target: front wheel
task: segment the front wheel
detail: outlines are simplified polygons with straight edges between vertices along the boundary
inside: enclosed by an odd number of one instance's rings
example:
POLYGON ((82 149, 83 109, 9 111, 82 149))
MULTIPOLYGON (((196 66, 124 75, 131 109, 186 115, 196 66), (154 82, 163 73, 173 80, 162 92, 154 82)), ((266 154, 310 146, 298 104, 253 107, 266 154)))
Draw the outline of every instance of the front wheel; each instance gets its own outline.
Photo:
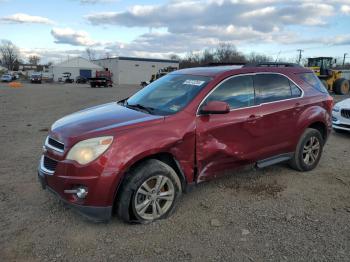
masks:
POLYGON ((309 128, 304 132, 299 141, 295 152, 293 157, 290 161, 290 166, 294 169, 300 171, 309 171, 315 168, 319 162, 322 154, 323 146, 324 142, 321 134, 318 130, 309 128))
POLYGON ((128 176, 125 180, 119 193, 118 192, 119 198, 117 206, 117 211, 120 218, 126 222, 145 223, 168 217, 173 211, 176 205, 178 199, 182 193, 180 180, 175 171, 168 165, 158 160, 150 159, 135 168, 128 176))

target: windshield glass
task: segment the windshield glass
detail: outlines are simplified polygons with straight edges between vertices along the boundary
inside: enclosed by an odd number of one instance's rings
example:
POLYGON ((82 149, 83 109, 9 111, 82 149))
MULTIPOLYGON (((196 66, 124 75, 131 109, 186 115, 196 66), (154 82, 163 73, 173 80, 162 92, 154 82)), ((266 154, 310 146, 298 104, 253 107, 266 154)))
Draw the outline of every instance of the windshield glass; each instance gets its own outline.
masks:
POLYGON ((210 77, 189 75, 173 74, 169 74, 162 77, 144 88, 135 94, 126 101, 125 105, 134 108, 137 106, 142 109, 146 108, 149 113, 160 115, 168 115, 177 113, 185 107, 208 83, 211 79, 210 77))

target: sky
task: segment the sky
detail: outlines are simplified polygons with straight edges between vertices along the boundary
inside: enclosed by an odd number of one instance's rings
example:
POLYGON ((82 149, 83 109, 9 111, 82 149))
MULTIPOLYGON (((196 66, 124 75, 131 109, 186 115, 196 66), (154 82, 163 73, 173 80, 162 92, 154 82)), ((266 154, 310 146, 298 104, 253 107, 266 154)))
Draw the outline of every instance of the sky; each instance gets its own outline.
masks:
POLYGON ((221 43, 230 43, 235 45, 238 50, 246 54, 253 52, 268 55, 275 59, 281 58, 290 59, 297 57, 297 49, 303 49, 302 57, 331 56, 342 60, 344 53, 349 53, 347 62, 350 62, 350 0, 167 0, 138 0, 64 0, 56 1, 0 0, 0 39, 10 40, 18 47, 24 60, 31 55, 37 55, 41 57, 42 62, 59 62, 74 56, 86 56, 86 47, 94 50, 95 58, 110 56, 129 56, 159 58, 168 58, 172 54, 184 56, 190 52, 199 52, 207 48, 215 48, 221 43))

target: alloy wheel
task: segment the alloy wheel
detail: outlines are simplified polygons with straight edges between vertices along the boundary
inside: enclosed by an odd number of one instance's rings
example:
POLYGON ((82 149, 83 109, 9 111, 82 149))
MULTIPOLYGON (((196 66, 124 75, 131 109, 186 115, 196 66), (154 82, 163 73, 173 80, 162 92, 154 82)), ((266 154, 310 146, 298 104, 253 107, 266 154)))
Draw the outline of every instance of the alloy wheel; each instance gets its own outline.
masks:
POLYGON ((314 164, 317 159, 319 155, 321 146, 318 138, 314 136, 311 136, 307 141, 304 146, 303 151, 303 160, 306 165, 310 165, 314 164))
POLYGON ((161 175, 157 175, 150 178, 145 181, 138 189, 135 195, 134 201, 134 205, 137 215, 146 220, 153 220, 158 218, 165 214, 169 210, 173 203, 175 198, 175 190, 174 185, 171 179, 166 176, 161 175))

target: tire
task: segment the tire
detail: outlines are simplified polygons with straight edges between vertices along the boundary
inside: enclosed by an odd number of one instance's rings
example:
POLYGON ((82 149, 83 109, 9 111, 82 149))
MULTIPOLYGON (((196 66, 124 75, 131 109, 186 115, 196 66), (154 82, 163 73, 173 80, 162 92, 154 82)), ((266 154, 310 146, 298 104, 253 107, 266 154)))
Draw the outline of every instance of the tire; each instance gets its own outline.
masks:
POLYGON ((348 80, 344 78, 338 78, 333 84, 333 89, 334 93, 341 95, 344 95, 349 94, 350 87, 349 86, 350 84, 348 80))
POLYGON ((292 159, 290 160, 289 165, 294 169, 298 171, 310 171, 314 169, 318 164, 320 160, 322 153, 324 142, 321 134, 317 129, 307 128, 302 135, 297 145, 296 150, 292 159), (318 145, 318 151, 316 151, 316 145, 318 145), (310 143, 312 145, 309 147, 310 143), (305 155, 309 155, 308 157, 305 155))
POLYGON ((118 216, 125 222, 130 223, 149 223, 156 220, 167 218, 172 214, 181 195, 182 191, 180 180, 175 171, 168 165, 156 159, 150 159, 140 164, 130 172, 124 180, 118 193, 117 212, 118 216), (164 186, 157 189, 157 182, 164 182, 164 186), (163 192, 163 196, 158 195, 163 192))
POLYGON ((91 84, 91 88, 95 88, 97 86, 95 84, 91 84))

